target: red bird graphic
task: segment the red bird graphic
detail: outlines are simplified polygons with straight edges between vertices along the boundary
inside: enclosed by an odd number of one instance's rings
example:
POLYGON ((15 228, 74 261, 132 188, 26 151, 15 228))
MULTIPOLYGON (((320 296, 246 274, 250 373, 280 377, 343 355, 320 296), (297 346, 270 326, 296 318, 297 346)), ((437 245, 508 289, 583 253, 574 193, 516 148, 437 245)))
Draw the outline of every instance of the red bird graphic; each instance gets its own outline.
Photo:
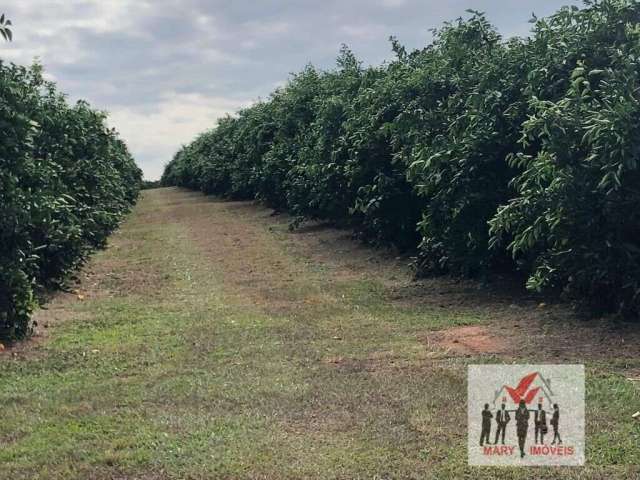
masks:
POLYGON ((515 404, 516 403, 520 403, 520 400, 524 400, 526 404, 530 404, 534 400, 537 393, 540 389, 540 387, 537 387, 527 392, 530 386, 535 379, 538 374, 539 373, 535 372, 534 373, 527 375, 520 380, 516 388, 514 388, 504 385, 515 404))

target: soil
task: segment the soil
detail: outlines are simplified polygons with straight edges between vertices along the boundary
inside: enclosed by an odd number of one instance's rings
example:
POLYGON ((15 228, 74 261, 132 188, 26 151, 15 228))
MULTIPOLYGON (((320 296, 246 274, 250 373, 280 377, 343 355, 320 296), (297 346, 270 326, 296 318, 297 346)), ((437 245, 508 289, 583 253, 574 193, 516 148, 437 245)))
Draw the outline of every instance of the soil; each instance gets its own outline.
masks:
MULTIPOLYGON (((319 270, 326 285, 357 279, 374 279, 384 286, 382 294, 389 305, 420 306, 474 312, 490 319, 489 324, 457 327, 435 332, 426 330, 419 337, 427 349, 443 351, 445 356, 494 355, 509 360, 525 355, 548 362, 611 358, 612 349, 620 361, 620 369, 636 374, 639 370, 631 361, 637 358, 640 335, 638 324, 616 322, 609 318, 593 318, 576 313, 569 305, 548 302, 512 285, 509 279, 499 279, 489 285, 445 277, 415 280, 409 267, 412 258, 388 249, 373 248, 353 239, 352 232, 334 228, 328 224, 310 222, 293 231, 287 229, 291 218, 284 214, 274 215, 272 210, 250 201, 224 201, 183 190, 174 192, 175 202, 170 208, 155 211, 153 221, 164 220, 181 224, 206 257, 224 272, 225 282, 250 305, 273 313, 294 311, 336 300, 333 296, 325 294, 323 288, 299 288, 293 295, 291 287, 308 267, 319 270)), ((82 271, 74 293, 60 294, 34 316, 39 325, 38 332, 32 340, 4 350, 5 354, 25 353, 31 344, 42 341, 49 326, 63 320, 68 313, 65 305, 93 295, 117 295, 137 290, 142 294, 152 294, 156 272, 124 264, 101 264, 100 269, 90 262, 82 271)), ((110 241, 110 248, 135 248, 126 244, 115 234, 110 241)), ((336 365, 344 365, 344 360, 335 359, 336 365)))
POLYGON ((424 340, 428 347, 436 347, 457 354, 469 355, 488 354, 496 354, 505 353, 509 351, 508 339, 498 336, 492 334, 487 327, 476 325, 468 326, 454 327, 425 336, 424 340))

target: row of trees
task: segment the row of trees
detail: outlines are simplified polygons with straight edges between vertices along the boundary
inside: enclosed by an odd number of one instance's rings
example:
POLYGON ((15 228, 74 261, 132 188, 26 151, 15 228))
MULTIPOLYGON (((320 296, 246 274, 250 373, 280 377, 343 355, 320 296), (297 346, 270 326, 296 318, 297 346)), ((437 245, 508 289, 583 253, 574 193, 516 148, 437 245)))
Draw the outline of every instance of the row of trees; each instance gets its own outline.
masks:
POLYGON ((0 201, 0 338, 9 339, 24 337, 31 331, 30 316, 40 294, 47 289, 61 286, 71 271, 83 262, 91 251, 102 246, 108 234, 116 228, 123 215, 135 201, 141 180, 141 172, 135 164, 125 145, 114 131, 106 126, 104 113, 94 110, 84 101, 71 106, 53 84, 44 80, 41 66, 25 67, 0 62, 0 201))
POLYGON ((485 276, 497 271, 525 272, 529 289, 559 291, 611 312, 636 313, 640 310, 640 197, 638 161, 640 157, 640 3, 635 0, 586 1, 584 8, 566 7, 546 19, 533 19, 531 37, 504 40, 478 11, 434 31, 434 41, 425 48, 409 52, 392 38, 395 60, 378 67, 365 67, 344 47, 333 70, 323 72, 309 65, 265 100, 224 119, 180 150, 166 167, 162 182, 235 198, 258 198, 274 208, 291 212, 298 219, 326 219, 351 226, 367 241, 388 243, 417 251, 419 271, 485 276))

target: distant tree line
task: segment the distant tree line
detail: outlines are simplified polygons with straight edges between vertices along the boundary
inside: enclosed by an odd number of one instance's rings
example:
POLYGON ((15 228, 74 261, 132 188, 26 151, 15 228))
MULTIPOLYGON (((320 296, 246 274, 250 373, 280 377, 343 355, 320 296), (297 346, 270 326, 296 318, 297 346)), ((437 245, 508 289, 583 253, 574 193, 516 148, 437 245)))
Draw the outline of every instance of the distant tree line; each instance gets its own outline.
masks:
POLYGON ((159 188, 162 186, 160 180, 155 180, 153 181, 149 180, 145 180, 142 182, 141 189, 144 190, 159 188))

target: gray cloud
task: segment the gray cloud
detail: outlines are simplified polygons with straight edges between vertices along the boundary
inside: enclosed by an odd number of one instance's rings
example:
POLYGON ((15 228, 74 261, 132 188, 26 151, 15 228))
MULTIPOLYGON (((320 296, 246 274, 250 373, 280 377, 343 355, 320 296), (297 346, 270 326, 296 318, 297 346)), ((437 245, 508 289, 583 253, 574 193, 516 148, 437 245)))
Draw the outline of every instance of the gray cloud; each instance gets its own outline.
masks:
POLYGON ((496 0, 455 1, 415 0, 264 0, 259 2, 244 0, 225 1, 185 0, 22 0, 4 9, 15 25, 13 44, 0 44, 0 58, 27 64, 38 56, 48 73, 72 99, 85 98, 98 108, 111 111, 110 123, 120 131, 148 178, 158 178, 164 165, 180 145, 189 141, 197 133, 214 125, 217 118, 268 94, 290 74, 310 62, 321 67, 331 67, 341 44, 346 43, 367 64, 377 64, 391 57, 388 36, 394 35, 409 48, 422 47, 430 38, 429 29, 464 14, 466 7, 484 11, 505 36, 527 34, 531 12, 544 16, 573 1, 529 0, 500 1, 496 0))

